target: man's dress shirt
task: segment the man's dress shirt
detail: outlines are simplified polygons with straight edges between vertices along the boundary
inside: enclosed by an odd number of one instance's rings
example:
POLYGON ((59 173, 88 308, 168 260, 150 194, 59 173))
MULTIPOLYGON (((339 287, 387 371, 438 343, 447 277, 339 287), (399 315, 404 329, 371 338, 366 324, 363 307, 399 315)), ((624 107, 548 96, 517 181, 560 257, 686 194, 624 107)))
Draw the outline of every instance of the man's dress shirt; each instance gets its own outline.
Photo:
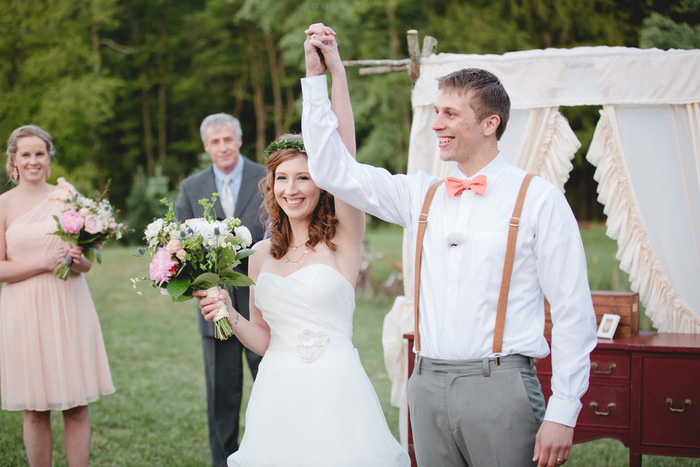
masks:
MULTIPOLYGON (((487 187, 483 197, 468 189, 455 198, 448 198, 444 184, 439 187, 431 206, 424 240, 420 290, 420 315, 421 355, 431 358, 452 360, 477 359, 494 356, 492 349, 497 306, 504 264, 509 222, 525 172, 509 164, 500 153, 494 160, 476 174, 487 176, 487 187)), ((545 419, 574 427, 581 407, 580 399, 588 387, 590 364, 589 355, 596 344, 596 321, 589 288, 584 250, 576 220, 563 194, 550 183, 536 176, 529 187, 521 216, 507 310, 502 355, 517 354, 544 359, 550 352, 544 335, 544 296, 551 303, 552 335, 552 395, 548 403, 545 419)), ((427 189, 438 179, 423 172, 412 175, 393 175, 384 169, 358 163, 347 151, 337 131, 337 119, 331 109, 325 76, 302 79, 303 103, 302 129, 309 160, 310 175, 317 185, 357 208, 407 229, 415 247, 418 219, 427 189)), ((458 169, 451 176, 466 178, 458 169)))

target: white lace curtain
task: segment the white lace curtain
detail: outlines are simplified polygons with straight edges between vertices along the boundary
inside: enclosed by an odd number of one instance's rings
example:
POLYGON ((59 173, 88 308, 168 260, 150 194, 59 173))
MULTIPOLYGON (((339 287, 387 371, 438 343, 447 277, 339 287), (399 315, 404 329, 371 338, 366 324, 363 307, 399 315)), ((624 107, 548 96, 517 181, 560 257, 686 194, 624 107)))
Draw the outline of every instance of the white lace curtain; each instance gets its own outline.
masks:
MULTIPOLYGON (((409 150, 408 174, 422 170, 444 178, 455 167, 439 160, 435 134, 431 129, 434 104, 438 93, 436 78, 462 68, 475 67, 491 71, 500 78, 510 95, 513 111, 499 148, 508 161, 548 180, 562 190, 572 168, 571 161, 580 144, 558 108, 563 105, 604 105, 587 158, 595 167, 600 201, 605 205, 608 235, 618 241, 620 265, 630 276, 632 290, 639 292, 648 315, 659 331, 700 333, 700 226, 700 103, 700 51, 676 51, 644 50, 614 47, 583 47, 574 49, 550 49, 508 53, 503 55, 464 55, 442 54, 422 60, 420 76, 412 96, 414 113, 409 150)), ((392 404, 400 407, 401 442, 406 443, 406 400, 407 350, 402 334, 413 331, 412 304, 412 268, 414 245, 404 236, 403 261, 405 295, 397 298, 384 323, 383 340, 386 366, 392 381, 392 404)))

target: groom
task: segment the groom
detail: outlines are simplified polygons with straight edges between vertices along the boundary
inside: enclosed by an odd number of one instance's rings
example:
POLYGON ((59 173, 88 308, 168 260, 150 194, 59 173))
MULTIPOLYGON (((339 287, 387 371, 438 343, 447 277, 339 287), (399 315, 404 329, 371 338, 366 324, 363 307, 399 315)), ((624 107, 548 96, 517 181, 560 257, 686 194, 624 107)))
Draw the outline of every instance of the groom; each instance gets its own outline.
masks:
POLYGON ((595 319, 588 282, 585 257, 577 223, 561 191, 537 176, 531 182, 525 172, 509 164, 497 147, 510 113, 510 99, 497 77, 482 69, 463 69, 440 78, 433 125, 441 159, 457 163, 447 184, 423 172, 412 175, 392 175, 383 169, 357 163, 344 149, 328 96, 324 66, 340 58, 327 44, 336 33, 321 24, 314 24, 306 32, 307 77, 302 80, 303 102, 302 126, 311 176, 318 186, 359 209, 406 228, 414 245, 423 249, 422 267, 418 261, 415 274, 419 274, 420 312, 416 334, 416 365, 407 387, 417 461, 420 466, 489 466, 560 465, 568 460, 575 426, 589 378, 589 354, 596 344, 595 319), (552 394, 545 411, 544 400, 532 359, 544 357, 550 352, 544 336, 544 295, 551 302, 552 332, 552 394), (518 228, 512 264, 505 244, 512 226, 518 228), (509 284, 501 280, 509 262, 513 272, 509 284), (525 194, 521 214, 514 208, 521 192, 525 194), (420 224, 427 225, 424 240, 417 241, 420 224), (437 187, 431 202, 427 195, 431 186, 437 187), (325 63, 319 59, 316 48, 322 52, 325 63))
MULTIPOLYGON (((200 132, 204 148, 211 158, 211 166, 183 180, 175 208, 176 217, 180 221, 203 216, 203 206, 198 203, 199 199, 210 198, 215 191, 221 195, 215 202, 214 210, 218 219, 233 216, 238 218, 251 232, 253 244, 263 239, 264 229, 259 220, 261 200, 257 187, 259 180, 265 176, 265 167, 242 156, 239 152, 242 142, 242 133, 239 121, 228 114, 220 113, 207 116, 200 125, 200 132)), ((214 323, 205 321, 201 313, 197 313, 202 341, 205 371, 210 448, 214 467, 226 466, 227 457, 238 449, 238 434, 243 375, 242 356, 244 352, 254 379, 261 357, 245 348, 234 335, 224 342, 214 338, 214 323)), ((229 291, 233 305, 246 319, 249 315, 249 288, 240 287, 229 291)), ((247 259, 236 270, 247 275, 247 259)))

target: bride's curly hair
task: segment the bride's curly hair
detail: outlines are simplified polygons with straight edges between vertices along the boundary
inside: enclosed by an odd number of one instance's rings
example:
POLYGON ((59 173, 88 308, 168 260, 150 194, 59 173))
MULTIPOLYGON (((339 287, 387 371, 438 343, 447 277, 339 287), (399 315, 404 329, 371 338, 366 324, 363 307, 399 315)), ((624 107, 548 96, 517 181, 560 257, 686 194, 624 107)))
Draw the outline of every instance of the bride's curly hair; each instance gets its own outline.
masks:
MULTIPOLYGON (((275 150, 270 151, 265 162, 265 166, 267 170, 266 176, 259 181, 259 189, 263 196, 263 205, 265 209, 261 214, 262 223, 267 227, 271 242, 270 254, 276 259, 281 259, 286 253, 291 243, 291 227, 288 217, 275 198, 274 189, 276 170, 279 165, 299 155, 307 157, 306 153, 300 150, 303 146, 301 135, 289 135, 282 136, 269 146, 275 150), (286 145, 285 140, 292 140, 286 145)), ((336 251, 336 246, 332 241, 336 233, 338 221, 335 212, 334 196, 324 190, 321 190, 320 198, 312 214, 309 225, 309 235, 306 245, 311 248, 323 241, 332 251, 336 251)))

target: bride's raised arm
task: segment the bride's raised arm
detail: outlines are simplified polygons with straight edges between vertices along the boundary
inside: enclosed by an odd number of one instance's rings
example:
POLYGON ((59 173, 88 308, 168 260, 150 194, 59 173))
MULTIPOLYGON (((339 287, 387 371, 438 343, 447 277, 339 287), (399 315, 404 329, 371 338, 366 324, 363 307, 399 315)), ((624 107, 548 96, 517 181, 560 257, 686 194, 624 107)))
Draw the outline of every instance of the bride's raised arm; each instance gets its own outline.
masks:
MULTIPOLYGON (((325 72, 326 70, 330 72, 332 81, 331 90, 331 99, 332 109, 338 121, 338 134, 351 155, 356 158, 356 145, 354 119, 345 68, 340 57, 335 32, 329 27, 318 23, 312 25, 306 30, 307 38, 304 45, 305 49, 307 69, 307 77, 316 76, 325 72)), ((365 214, 349 205, 336 197, 336 214, 342 229, 348 236, 349 241, 359 244, 364 236, 365 224, 365 214)))

